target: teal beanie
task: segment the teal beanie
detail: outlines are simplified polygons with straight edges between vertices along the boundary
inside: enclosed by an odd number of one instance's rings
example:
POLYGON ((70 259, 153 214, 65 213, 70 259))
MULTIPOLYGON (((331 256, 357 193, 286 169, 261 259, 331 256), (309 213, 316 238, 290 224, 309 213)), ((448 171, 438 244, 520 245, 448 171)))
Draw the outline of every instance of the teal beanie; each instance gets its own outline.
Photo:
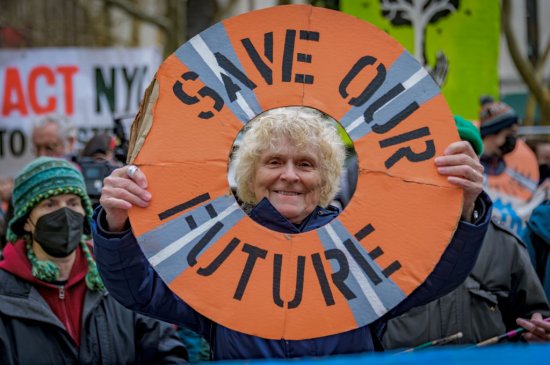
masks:
POLYGON ((28 216, 34 207, 42 201, 51 197, 64 194, 74 194, 80 197, 85 212, 87 225, 89 223, 93 213, 92 204, 86 192, 85 182, 81 173, 72 163, 62 159, 47 157, 40 157, 25 166, 15 178, 12 200, 13 198, 14 214, 9 223, 7 233, 7 241, 14 242, 19 238, 25 237, 24 225, 28 216))
POLYGON ((481 137, 479 129, 471 122, 455 114, 454 118, 459 135, 461 139, 470 142, 476 154, 480 157, 483 152, 483 141, 481 137))

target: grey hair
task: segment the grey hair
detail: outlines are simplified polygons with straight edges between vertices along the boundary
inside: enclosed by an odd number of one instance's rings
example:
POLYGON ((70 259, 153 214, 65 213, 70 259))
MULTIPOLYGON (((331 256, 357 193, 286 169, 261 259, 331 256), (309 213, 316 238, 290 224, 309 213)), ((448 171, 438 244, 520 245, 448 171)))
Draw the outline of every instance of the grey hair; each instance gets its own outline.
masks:
POLYGON ((59 137, 63 142, 64 146, 70 138, 76 138, 77 133, 77 129, 74 123, 68 117, 61 115, 56 115, 52 114, 33 120, 33 133, 36 128, 44 127, 46 124, 53 123, 57 125, 59 130, 59 137))
POLYGON ((239 147, 235 154, 235 179, 237 187, 237 195, 242 202, 248 204, 256 204, 257 200, 252 188, 258 161, 260 156, 263 152, 280 144, 282 139, 287 139, 296 146, 303 149, 316 149, 320 154, 320 160, 319 170, 321 178, 320 206, 326 207, 338 192, 339 185, 346 154, 344 145, 338 133, 334 119, 316 109, 300 106, 292 106, 273 109, 259 115, 248 123, 239 147))

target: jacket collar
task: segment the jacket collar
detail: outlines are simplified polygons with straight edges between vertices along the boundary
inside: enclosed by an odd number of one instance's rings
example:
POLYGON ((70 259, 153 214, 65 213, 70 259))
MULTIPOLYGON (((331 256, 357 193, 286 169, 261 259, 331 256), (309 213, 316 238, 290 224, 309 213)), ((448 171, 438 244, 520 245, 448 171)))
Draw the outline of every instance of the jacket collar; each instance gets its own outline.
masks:
POLYGON ((64 328, 63 324, 53 313, 46 302, 36 289, 27 281, 21 279, 6 271, 0 270, 0 312, 10 317, 17 318, 22 318, 26 320, 34 320, 39 322, 52 324, 60 328, 64 328))
POLYGON ((287 233, 298 233, 310 231, 320 227, 331 221, 333 219, 339 214, 339 210, 331 205, 326 208, 324 208, 317 206, 311 214, 299 225, 293 224, 280 214, 267 198, 263 198, 250 212, 249 215, 253 220, 267 228, 278 232, 287 233))

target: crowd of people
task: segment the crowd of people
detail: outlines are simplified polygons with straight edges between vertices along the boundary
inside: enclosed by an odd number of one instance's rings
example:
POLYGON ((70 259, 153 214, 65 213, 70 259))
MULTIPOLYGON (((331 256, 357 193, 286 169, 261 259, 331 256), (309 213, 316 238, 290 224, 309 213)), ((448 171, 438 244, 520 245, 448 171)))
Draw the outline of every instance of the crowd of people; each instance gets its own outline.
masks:
MULTIPOLYGON (((0 267, 0 362, 4 364, 50 363, 177 363, 213 360, 323 356, 408 348, 462 332, 454 344, 477 343, 520 326, 526 331, 514 341, 550 342, 550 323, 543 319, 550 317, 550 199, 550 143, 547 139, 533 147, 537 153, 540 179, 537 187, 545 197, 527 217, 521 238, 502 222, 485 180, 506 170, 505 156, 514 150, 520 121, 514 110, 502 102, 485 100, 480 112, 479 127, 460 117, 454 117, 461 140, 451 144, 435 161, 438 172, 465 192, 460 221, 451 241, 435 269, 409 297, 372 324, 348 332, 306 340, 267 339, 235 331, 202 315, 173 293, 152 268, 137 243, 127 212, 132 206, 147 207, 154 197, 147 189, 149 177, 135 165, 124 165, 113 157, 116 140, 109 134, 96 134, 74 159, 76 130, 69 118, 49 116, 39 119, 33 127, 32 138, 36 158, 18 173, 11 184, 0 185, 3 225, 0 267), (99 167, 106 177, 99 187, 87 180, 85 171, 92 166, 99 167)), ((249 122, 233 161, 237 197, 244 212, 258 223, 274 231, 293 234, 315 230, 338 216, 354 190, 348 187, 349 196, 341 197, 342 174, 349 153, 334 126, 322 112, 306 107, 284 107, 265 112, 249 122)))

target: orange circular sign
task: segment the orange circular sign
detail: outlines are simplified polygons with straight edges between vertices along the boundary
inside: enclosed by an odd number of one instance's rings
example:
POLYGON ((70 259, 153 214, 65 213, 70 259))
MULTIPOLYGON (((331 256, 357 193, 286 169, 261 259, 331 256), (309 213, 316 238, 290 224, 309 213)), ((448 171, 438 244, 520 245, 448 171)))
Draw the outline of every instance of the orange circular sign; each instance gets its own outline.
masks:
POLYGON ((433 160, 453 141, 459 140, 452 116, 440 91, 429 75, 407 51, 384 32, 367 23, 341 12, 294 4, 252 12, 218 23, 184 44, 160 66, 137 119, 147 121, 146 136, 134 134, 133 142, 140 146, 134 161, 146 173, 153 198, 148 209, 133 208, 130 213, 133 230, 148 260, 174 293, 203 315, 233 330, 270 339, 308 339, 343 332, 372 323, 400 302, 425 280, 440 258, 455 231, 461 212, 462 192, 437 173, 433 160), (353 140, 359 163, 359 175, 356 191, 348 206, 334 221, 314 231, 293 235, 274 232, 254 222, 240 208, 229 188, 227 177, 228 156, 234 140, 243 125, 266 109, 300 104, 321 110, 340 122, 353 140))
POLYGON ((518 138, 515 149, 510 153, 504 156, 504 162, 502 170, 498 175, 486 174, 484 181, 484 189, 489 195, 493 203, 493 216, 495 216, 503 223, 517 234, 521 236, 526 226, 526 221, 534 206, 541 202, 544 197, 535 195, 538 187, 539 175, 538 165, 535 153, 531 149, 524 141, 518 138))
POLYGON ((505 167, 500 175, 487 175, 485 183, 485 188, 491 193, 491 197, 508 197, 523 202, 528 202, 532 197, 538 186, 539 176, 539 171, 536 156, 529 146, 522 140, 518 138, 516 146, 512 152, 504 156, 505 167))

